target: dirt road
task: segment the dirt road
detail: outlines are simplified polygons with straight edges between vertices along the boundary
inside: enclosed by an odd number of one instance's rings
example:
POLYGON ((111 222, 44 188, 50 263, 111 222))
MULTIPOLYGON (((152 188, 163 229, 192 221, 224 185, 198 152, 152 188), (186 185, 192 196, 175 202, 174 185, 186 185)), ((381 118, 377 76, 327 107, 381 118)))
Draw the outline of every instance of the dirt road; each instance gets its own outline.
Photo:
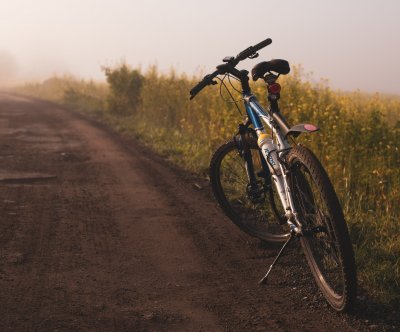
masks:
POLYGON ((276 248, 266 248, 258 241, 243 234, 224 217, 212 200, 206 183, 174 168, 133 141, 125 140, 74 114, 48 103, 0 94, 0 331, 70 331, 85 330, 108 331, 223 331, 266 330, 270 331, 317 330, 347 331, 364 329, 359 317, 335 314, 321 298, 295 245, 272 275, 268 286, 256 285, 276 252, 276 248))

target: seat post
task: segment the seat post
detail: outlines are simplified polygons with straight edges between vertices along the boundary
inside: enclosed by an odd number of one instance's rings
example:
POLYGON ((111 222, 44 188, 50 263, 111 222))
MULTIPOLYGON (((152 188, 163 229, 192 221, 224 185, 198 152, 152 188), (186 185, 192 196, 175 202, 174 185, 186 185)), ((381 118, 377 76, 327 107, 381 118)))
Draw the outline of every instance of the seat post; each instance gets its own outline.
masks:
POLYGON ((280 111, 278 101, 280 97, 280 95, 278 95, 268 94, 268 98, 270 105, 270 109, 272 114, 275 113, 279 113, 280 111))

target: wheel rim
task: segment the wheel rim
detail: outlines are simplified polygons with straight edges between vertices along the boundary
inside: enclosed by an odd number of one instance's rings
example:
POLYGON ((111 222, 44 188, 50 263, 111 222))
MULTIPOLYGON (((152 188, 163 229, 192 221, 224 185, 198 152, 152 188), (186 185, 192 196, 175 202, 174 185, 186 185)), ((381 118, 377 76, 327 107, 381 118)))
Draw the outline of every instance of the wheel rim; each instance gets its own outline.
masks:
MULTIPOLYGON (((221 193, 225 199, 226 204, 228 208, 232 213, 232 219, 247 231, 258 237, 271 241, 282 241, 286 239, 289 231, 286 225, 280 225, 278 218, 277 213, 284 210, 279 206, 280 202, 272 188, 266 186, 266 181, 265 177, 259 176, 257 181, 260 192, 260 197, 259 201, 249 194, 249 182, 243 160, 234 145, 221 159, 220 165, 218 170, 221 193)), ((258 149, 251 149, 253 163, 255 174, 262 174, 262 166, 258 149)))

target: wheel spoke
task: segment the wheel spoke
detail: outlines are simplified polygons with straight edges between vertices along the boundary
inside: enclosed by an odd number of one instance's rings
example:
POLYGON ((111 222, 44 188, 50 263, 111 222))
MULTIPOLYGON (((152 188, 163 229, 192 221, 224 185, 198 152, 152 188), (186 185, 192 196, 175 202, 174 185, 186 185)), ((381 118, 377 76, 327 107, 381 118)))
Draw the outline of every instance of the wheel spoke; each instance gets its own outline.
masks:
MULTIPOLYGON (((288 228, 279 224, 277 217, 285 213, 277 210, 275 201, 276 197, 270 194, 265 184, 266 179, 260 177, 257 181, 257 187, 250 186, 244 159, 239 155, 235 144, 231 142, 220 148, 213 157, 210 168, 211 170, 210 176, 213 186, 214 193, 220 204, 235 223, 251 234, 267 241, 284 242, 288 235, 288 228)), ((251 148, 250 151, 252 158, 255 177, 262 170, 262 164, 260 160, 259 150, 251 148)))

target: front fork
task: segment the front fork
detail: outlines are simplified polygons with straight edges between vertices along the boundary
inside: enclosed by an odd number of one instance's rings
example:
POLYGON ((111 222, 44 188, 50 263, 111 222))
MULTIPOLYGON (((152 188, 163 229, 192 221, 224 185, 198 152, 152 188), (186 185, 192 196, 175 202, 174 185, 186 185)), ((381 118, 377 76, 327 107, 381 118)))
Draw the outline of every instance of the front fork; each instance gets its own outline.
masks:
MULTIPOLYGON (((289 184, 289 178, 291 175, 291 170, 285 161, 285 157, 291 148, 288 143, 276 135, 278 142, 278 147, 285 147, 276 151, 275 151, 278 157, 280 172, 273 171, 273 167, 269 163, 272 173, 272 178, 276 188, 285 211, 285 215, 286 219, 291 231, 295 235, 302 235, 302 226, 300 221, 296 210, 290 185, 289 184)), ((256 131, 258 137, 265 134, 265 130, 261 129, 256 131)), ((270 158, 263 154, 263 158, 267 163, 270 158)))
POLYGON ((259 149, 256 142, 256 132, 252 129, 248 127, 249 123, 241 124, 239 126, 238 134, 234 136, 234 140, 239 153, 244 161, 248 181, 247 194, 250 200, 254 203, 258 203, 262 202, 265 196, 265 189, 271 186, 271 178, 269 169, 262 155, 261 151, 259 151, 262 170, 261 172, 256 173, 253 162, 253 156, 251 150, 251 148, 259 149))
POLYGON ((286 166, 280 164, 281 171, 281 175, 273 175, 273 181, 278 192, 280 199, 285 210, 285 215, 287 219, 288 224, 292 233, 296 235, 302 235, 302 226, 299 220, 298 215, 294 203, 293 197, 288 181, 288 177, 291 176, 290 171, 286 166))

